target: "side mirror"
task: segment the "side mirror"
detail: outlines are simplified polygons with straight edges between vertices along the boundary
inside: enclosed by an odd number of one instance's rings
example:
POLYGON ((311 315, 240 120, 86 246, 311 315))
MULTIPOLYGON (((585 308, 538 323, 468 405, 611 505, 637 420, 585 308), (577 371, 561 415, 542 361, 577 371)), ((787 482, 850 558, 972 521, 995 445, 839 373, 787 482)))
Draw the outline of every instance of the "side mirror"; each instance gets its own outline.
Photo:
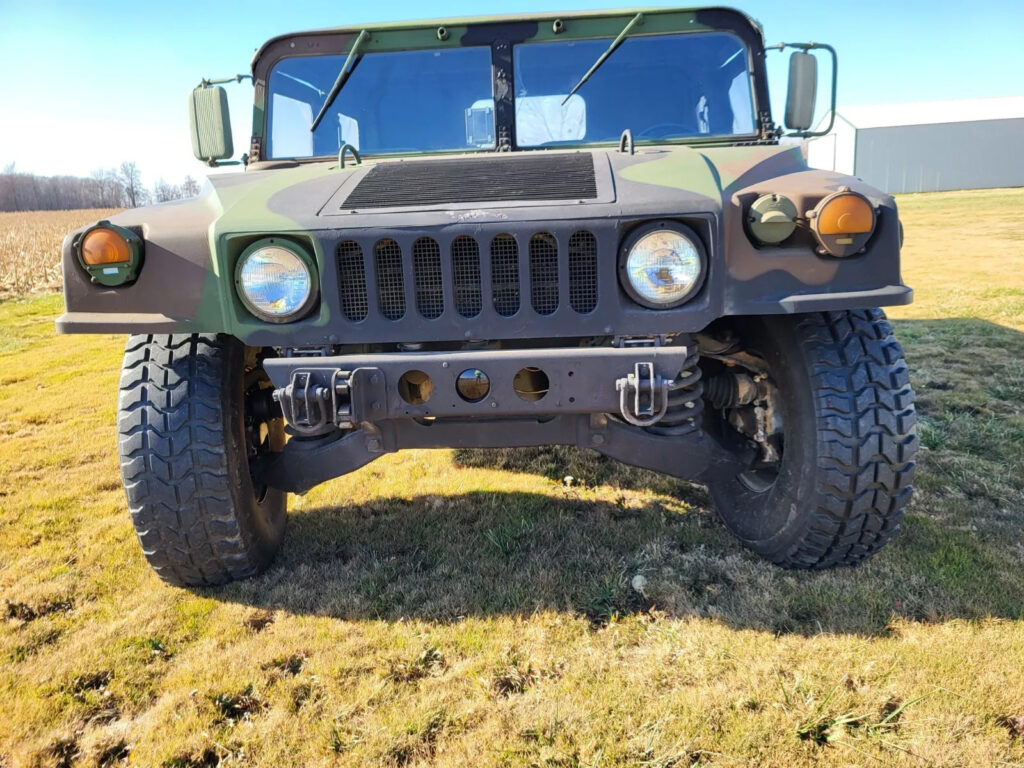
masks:
POLYGON ((817 86, 817 60, 813 55, 803 51, 793 52, 790 58, 788 88, 785 112, 785 124, 788 129, 799 131, 808 131, 811 127, 815 109, 817 86))
POLYGON ((189 118, 193 153, 197 159, 212 165, 215 161, 230 158, 233 153, 233 143, 226 89, 219 86, 205 86, 201 85, 192 91, 189 100, 189 118))

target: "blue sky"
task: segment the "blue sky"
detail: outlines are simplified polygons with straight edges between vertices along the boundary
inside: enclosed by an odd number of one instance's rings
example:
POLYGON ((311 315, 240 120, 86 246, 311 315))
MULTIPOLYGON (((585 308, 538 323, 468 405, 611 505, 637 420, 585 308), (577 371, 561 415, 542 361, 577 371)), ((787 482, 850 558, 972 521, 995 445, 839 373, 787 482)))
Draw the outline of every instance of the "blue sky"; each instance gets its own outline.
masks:
MULTIPOLYGON (((207 170, 191 157, 186 116, 186 94, 200 79, 246 72, 254 49, 270 36, 290 31, 380 21, 476 14, 483 6, 469 0, 454 0, 428 5, 410 0, 377 0, 373 3, 331 2, 289 2, 258 0, 236 4, 182 0, 174 2, 35 0, 0 0, 0 167, 14 160, 19 169, 32 172, 85 174, 130 158, 138 162, 148 186, 159 176, 176 183, 188 174, 201 178, 207 170)), ((850 2, 749 0, 732 3, 762 22, 767 42, 817 40, 833 44, 840 54, 839 102, 841 106, 1024 94, 1024 3, 1015 0, 966 3, 949 0, 861 0, 850 2)), ((563 0, 548 5, 535 0, 502 0, 484 5, 489 14, 621 7, 623 2, 563 0)), ((237 153, 245 148, 251 112, 251 86, 229 85, 237 153)), ((780 121, 785 89, 785 55, 771 54, 769 71, 775 119, 780 121)), ((827 87, 820 92, 819 104, 825 101, 827 87)))

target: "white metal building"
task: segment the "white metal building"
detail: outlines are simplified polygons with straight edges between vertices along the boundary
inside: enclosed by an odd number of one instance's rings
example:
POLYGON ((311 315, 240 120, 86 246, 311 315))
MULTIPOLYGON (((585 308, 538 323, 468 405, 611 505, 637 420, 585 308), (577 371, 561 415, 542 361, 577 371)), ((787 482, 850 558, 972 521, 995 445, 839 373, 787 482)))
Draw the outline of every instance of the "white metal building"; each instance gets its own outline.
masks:
MULTIPOLYGON (((890 193, 1024 186, 1024 96, 855 107, 837 110, 835 125, 828 135, 807 141, 807 158, 812 167, 850 174, 890 193)), ((827 125, 827 115, 819 126, 827 125)))

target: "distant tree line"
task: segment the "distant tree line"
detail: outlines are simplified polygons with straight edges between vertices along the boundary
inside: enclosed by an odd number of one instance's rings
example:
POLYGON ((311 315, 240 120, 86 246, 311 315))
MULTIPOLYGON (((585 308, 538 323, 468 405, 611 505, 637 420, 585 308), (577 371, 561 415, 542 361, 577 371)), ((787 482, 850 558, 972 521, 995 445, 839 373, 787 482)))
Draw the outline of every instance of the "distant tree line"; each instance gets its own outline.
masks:
POLYGON ((41 176, 17 171, 13 163, 5 167, 0 175, 0 211, 59 210, 136 207, 153 202, 163 202, 197 196, 200 190, 199 182, 187 175, 181 184, 168 183, 161 177, 150 190, 143 185, 140 171, 134 162, 124 162, 118 169, 98 169, 88 177, 64 176, 41 176))

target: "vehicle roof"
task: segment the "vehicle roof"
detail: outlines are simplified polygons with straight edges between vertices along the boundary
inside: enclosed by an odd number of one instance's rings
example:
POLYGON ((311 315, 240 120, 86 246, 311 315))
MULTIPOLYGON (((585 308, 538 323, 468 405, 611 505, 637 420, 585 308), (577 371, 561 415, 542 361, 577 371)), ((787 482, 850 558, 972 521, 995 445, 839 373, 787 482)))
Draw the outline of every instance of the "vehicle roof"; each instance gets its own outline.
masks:
POLYGON ((333 27, 293 32, 272 37, 257 49, 252 58, 252 68, 270 45, 278 41, 296 36, 323 34, 357 34, 364 30, 368 32, 418 29, 441 26, 454 26, 523 21, 553 21, 557 19, 587 19, 631 16, 640 13, 655 15, 674 13, 713 10, 734 13, 760 31, 761 27, 757 21, 743 12, 728 6, 709 5, 705 6, 657 7, 641 7, 580 11, 506 14, 409 20, 333 27))

